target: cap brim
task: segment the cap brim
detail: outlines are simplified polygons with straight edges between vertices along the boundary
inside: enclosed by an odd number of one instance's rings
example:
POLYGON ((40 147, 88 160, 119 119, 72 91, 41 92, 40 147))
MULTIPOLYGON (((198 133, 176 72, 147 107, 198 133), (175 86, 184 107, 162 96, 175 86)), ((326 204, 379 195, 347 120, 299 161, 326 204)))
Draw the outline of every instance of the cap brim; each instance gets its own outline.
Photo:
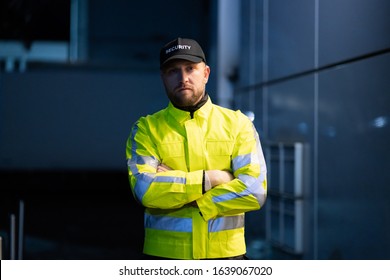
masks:
POLYGON ((161 67, 163 67, 167 62, 178 59, 187 60, 195 63, 199 63, 203 61, 204 60, 200 57, 189 55, 174 55, 165 60, 160 66, 161 67))

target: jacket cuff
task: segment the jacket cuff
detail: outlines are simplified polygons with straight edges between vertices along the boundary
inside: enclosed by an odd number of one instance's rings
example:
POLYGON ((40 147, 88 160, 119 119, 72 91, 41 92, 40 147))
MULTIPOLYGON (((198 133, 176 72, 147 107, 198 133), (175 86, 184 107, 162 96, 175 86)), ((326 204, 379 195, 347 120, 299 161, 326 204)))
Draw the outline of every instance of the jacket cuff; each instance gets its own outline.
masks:
POLYGON ((187 174, 186 183, 186 189, 189 201, 192 201, 197 199, 201 197, 202 196, 203 184, 203 172, 204 171, 200 170, 198 171, 190 172, 187 174))
POLYGON ((205 221, 207 221, 217 216, 218 214, 218 210, 215 204, 212 200, 212 196, 207 193, 206 194, 201 197, 203 198, 198 199, 197 202, 198 207, 205 221))
POLYGON ((203 171, 203 194, 211 189, 211 184, 208 174, 207 176, 207 172, 203 171))

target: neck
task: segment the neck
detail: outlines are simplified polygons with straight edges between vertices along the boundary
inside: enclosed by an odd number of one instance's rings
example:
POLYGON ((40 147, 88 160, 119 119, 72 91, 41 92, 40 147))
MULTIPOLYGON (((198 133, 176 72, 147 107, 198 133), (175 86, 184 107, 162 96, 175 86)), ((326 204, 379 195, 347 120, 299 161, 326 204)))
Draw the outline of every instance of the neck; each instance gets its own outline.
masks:
POLYGON ((203 96, 195 105, 190 106, 186 106, 180 107, 182 106, 176 106, 174 103, 173 105, 177 108, 181 110, 190 112, 192 116, 194 112, 200 108, 206 103, 208 99, 208 95, 206 91, 203 96))

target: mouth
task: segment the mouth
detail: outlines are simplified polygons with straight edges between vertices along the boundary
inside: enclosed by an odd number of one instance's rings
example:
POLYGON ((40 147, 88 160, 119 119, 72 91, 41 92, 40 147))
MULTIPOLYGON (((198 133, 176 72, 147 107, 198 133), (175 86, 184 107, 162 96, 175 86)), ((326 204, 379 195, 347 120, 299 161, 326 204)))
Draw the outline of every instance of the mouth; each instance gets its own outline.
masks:
POLYGON ((187 87, 178 87, 176 90, 176 92, 180 92, 184 91, 193 90, 191 88, 187 87))

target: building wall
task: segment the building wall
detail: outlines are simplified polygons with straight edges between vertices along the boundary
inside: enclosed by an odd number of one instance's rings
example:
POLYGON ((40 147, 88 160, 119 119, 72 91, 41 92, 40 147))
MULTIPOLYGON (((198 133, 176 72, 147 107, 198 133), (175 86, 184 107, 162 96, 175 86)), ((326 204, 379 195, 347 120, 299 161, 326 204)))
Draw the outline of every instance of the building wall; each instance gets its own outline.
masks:
MULTIPOLYGON (((387 146, 390 140, 390 86, 389 81, 390 63, 390 20, 387 15, 390 10, 390 3, 385 0, 364 1, 354 0, 331 1, 311 0, 288 1, 276 0, 251 1, 242 1, 242 57, 239 68, 239 80, 236 84, 234 107, 254 111, 256 116, 255 123, 259 130, 265 147, 270 143, 285 143, 302 142, 308 147, 309 154, 307 174, 308 180, 304 195, 305 207, 303 236, 305 241, 303 255, 297 257, 309 259, 389 259, 390 243, 387 237, 390 230, 390 191, 388 187, 390 180, 388 173, 390 152, 387 146)), ((298 258, 282 249, 283 254, 278 254, 274 247, 272 258, 298 258)), ((277 187, 271 183, 270 189, 277 187)))
MULTIPOLYGON (((9 258, 10 224, 9 213, 17 213, 18 200, 25 200, 25 238, 24 257, 28 259, 130 259, 139 257, 142 243, 142 209, 132 201, 126 176, 124 146, 131 124, 140 116, 161 108, 167 101, 159 80, 155 52, 162 41, 179 33, 199 37, 201 42, 209 44, 208 52, 212 68, 210 95, 224 96, 213 89, 217 73, 225 74, 234 87, 234 102, 231 107, 255 112, 255 122, 265 149, 272 143, 304 143, 308 151, 304 200, 303 231, 304 249, 302 254, 293 254, 285 248, 266 242, 269 229, 267 219, 272 199, 267 202, 265 208, 247 215, 248 256, 252 258, 359 259, 386 259, 390 257, 389 161, 390 153, 386 146, 390 139, 389 116, 390 36, 389 2, 385 0, 298 0, 294 1, 272 0, 241 0, 239 56, 227 73, 216 71, 219 44, 217 22, 217 1, 209 1, 213 11, 208 11, 208 1, 191 1, 195 16, 190 18, 177 10, 188 9, 174 0, 162 2, 152 12, 147 4, 137 8, 132 2, 120 1, 114 5, 108 5, 103 1, 90 2, 88 34, 89 63, 86 67, 77 65, 27 65, 27 72, 0 73, 0 235, 4 238, 4 258, 9 258)), ((270 190, 275 187, 270 179, 270 190)))
POLYGON ((1 120, 0 155, 0 168, 12 170, 28 169, 61 170, 120 170, 126 168, 125 143, 133 123, 141 116, 161 108, 167 104, 166 96, 160 83, 158 73, 149 73, 135 74, 131 72, 92 71, 78 71, 74 69, 68 70, 32 70, 25 73, 11 73, 1 75, 0 96, 1 100, 0 111, 1 120))
MULTIPOLYGON (((133 198, 128 180, 125 147, 132 125, 138 118, 164 108, 168 102, 159 74, 159 53, 161 45, 179 36, 197 38, 208 54, 209 24, 209 1, 190 0, 184 2, 180 0, 156 1, 98 1, 61 1, 66 4, 77 3, 79 23, 71 20, 71 27, 79 31, 70 38, 76 37, 80 53, 77 60, 72 55, 66 60, 67 48, 60 54, 55 50, 49 54, 46 49, 32 60, 24 61, 20 57, 32 51, 25 48, 23 37, 14 38, 19 49, 9 49, 10 57, 2 51, 9 38, 0 37, 0 232, 3 246, 3 258, 46 259, 142 259, 143 231, 143 209, 133 198), (22 245, 16 242, 16 253, 12 253, 12 233, 23 237, 22 245), (51 55, 61 60, 48 61, 41 58, 51 55), (24 205, 22 212, 18 205, 24 205)), ((39 19, 33 12, 49 9, 47 1, 40 1, 33 7, 22 5, 10 5, 24 15, 33 13, 33 19, 39 19)), ((64 17, 64 10, 50 4, 49 16, 64 17)), ((52 20, 44 27, 58 35, 57 27, 52 20)), ((4 26, 9 27, 8 22, 13 19, 11 12, 8 17, 0 19, 4 26)), ((29 28, 29 22, 22 22, 25 28, 29 28)), ((43 38, 50 41, 59 38, 43 38)), ((61 42, 61 47, 69 42, 61 42)), ((44 46, 51 46, 51 41, 44 46)))

